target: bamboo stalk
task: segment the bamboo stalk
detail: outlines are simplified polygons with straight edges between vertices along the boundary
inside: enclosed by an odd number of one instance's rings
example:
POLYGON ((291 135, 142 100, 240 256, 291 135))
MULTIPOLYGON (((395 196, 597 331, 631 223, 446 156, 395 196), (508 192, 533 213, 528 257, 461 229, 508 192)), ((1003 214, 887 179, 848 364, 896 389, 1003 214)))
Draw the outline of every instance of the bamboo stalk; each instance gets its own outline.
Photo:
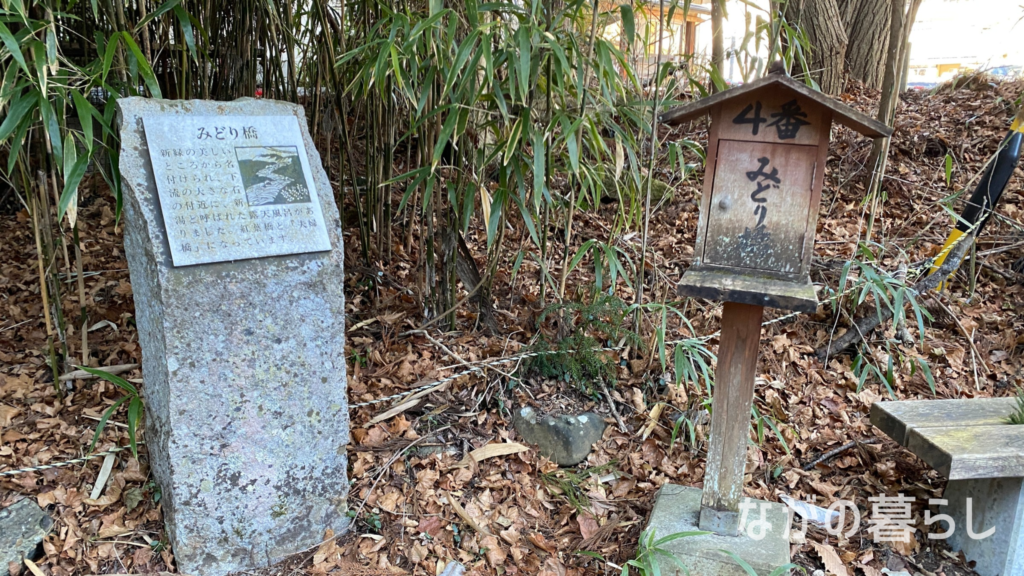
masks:
POLYGON ((73 236, 78 275, 77 282, 79 301, 81 333, 81 363, 84 367, 89 365, 89 356, 88 329, 89 317, 87 313, 83 258, 77 223, 73 229, 73 236))
POLYGON ((48 292, 44 260, 45 260, 43 248, 39 214, 40 207, 36 195, 28 195, 31 207, 33 231, 35 238, 39 276, 40 288, 40 292, 42 299, 44 317, 48 336, 52 336, 54 331, 50 313, 48 292))
MULTIPOLYGON (((576 206, 575 187, 571 187, 570 192, 570 200, 565 227, 564 249, 559 282, 558 295, 559 300, 564 300, 565 289, 568 272, 569 255, 572 236, 572 226, 576 206)), ((594 0, 592 7, 590 32, 586 58, 583 62, 584 69, 583 74, 583 87, 589 86, 589 62, 593 55, 599 8, 599 0, 594 0)), ((578 112, 581 116, 584 112, 586 92, 585 88, 578 96, 578 112)), ((583 127, 582 122, 577 131, 577 142, 582 142, 583 127)))
POLYGON ((637 280, 635 330, 639 333, 640 329, 644 291, 646 256, 649 233, 651 195, 654 176, 654 168, 659 140, 657 136, 660 87, 659 74, 661 62, 664 21, 664 6, 659 3, 659 21, 658 54, 656 60, 653 101, 652 105, 651 146, 646 186, 643 227, 642 231, 640 264, 637 275, 637 280))

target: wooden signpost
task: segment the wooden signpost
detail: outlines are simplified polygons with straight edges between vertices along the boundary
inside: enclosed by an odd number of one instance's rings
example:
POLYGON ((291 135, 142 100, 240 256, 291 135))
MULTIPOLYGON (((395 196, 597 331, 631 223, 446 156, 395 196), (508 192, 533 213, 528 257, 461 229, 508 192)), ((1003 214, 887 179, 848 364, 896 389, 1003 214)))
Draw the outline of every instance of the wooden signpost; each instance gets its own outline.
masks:
POLYGON ((700 507, 699 528, 721 535, 737 535, 740 525, 740 507, 763 307, 815 312, 818 303, 809 273, 832 121, 840 123, 870 137, 890 136, 892 129, 782 74, 771 74, 761 79, 666 112, 661 121, 674 124, 706 114, 711 116, 707 161, 693 265, 683 275, 677 291, 682 295, 724 301, 708 461, 700 507))
POLYGON ((677 290, 684 295, 724 301, 709 454, 701 507, 700 528, 722 534, 736 534, 739 527, 739 511, 763 307, 815 312, 818 302, 808 274, 833 119, 872 138, 892 134, 888 127, 781 74, 774 74, 666 113, 662 121, 676 123, 710 112, 711 119, 706 171, 693 265, 683 276, 677 290))

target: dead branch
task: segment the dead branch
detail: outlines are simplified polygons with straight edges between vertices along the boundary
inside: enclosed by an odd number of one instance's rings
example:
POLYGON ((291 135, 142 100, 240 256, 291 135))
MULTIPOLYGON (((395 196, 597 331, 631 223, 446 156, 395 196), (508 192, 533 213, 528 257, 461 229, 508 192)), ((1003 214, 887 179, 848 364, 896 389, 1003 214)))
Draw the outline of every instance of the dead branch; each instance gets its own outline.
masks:
POLYGON ((875 444, 881 442, 881 439, 871 439, 860 442, 855 440, 850 442, 823 454, 811 462, 806 464, 801 468, 805 471, 809 471, 813 469, 818 465, 824 463, 833 458, 860 444, 860 445, 875 444))
POLYGON ((601 388, 609 404, 610 409, 622 433, 627 433, 627 428, 616 407, 614 400, 610 394, 606 384, 602 381, 600 381, 601 388))

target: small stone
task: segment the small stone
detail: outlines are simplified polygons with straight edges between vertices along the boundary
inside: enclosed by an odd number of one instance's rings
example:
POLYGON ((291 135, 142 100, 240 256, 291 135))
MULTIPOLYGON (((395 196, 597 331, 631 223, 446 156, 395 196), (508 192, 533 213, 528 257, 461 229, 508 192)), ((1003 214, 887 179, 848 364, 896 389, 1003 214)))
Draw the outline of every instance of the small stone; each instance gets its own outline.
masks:
POLYGON ((463 576, 466 570, 465 566, 460 563, 456 561, 450 561, 446 566, 440 576, 463 576))
POLYGON ((599 414, 587 413, 576 416, 569 415, 540 417, 532 407, 524 407, 517 411, 513 419, 514 427, 524 440, 539 447, 540 454, 549 458, 560 466, 572 466, 586 459, 590 452, 593 444, 599 441, 603 435, 606 426, 599 414))
POLYGON ((53 525, 53 521, 37 503, 31 499, 24 499, 0 511, 0 576, 9 576, 9 563, 21 564, 26 557, 33 559, 37 557, 37 549, 53 525))

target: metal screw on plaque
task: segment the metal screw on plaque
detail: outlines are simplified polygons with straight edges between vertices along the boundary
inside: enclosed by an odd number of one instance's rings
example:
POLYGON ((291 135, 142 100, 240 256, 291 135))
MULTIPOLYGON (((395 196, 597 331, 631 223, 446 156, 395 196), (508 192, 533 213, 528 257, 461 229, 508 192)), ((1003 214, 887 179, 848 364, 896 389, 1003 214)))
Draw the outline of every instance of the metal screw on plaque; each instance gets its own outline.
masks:
POLYGON ((711 115, 706 170, 693 263, 677 285, 680 295, 724 301, 710 439, 698 527, 724 535, 737 535, 763 310, 764 306, 813 313, 819 304, 808 274, 833 120, 870 137, 889 136, 892 129, 782 74, 770 74, 766 77, 663 113, 661 121, 672 125, 707 114, 711 115))

